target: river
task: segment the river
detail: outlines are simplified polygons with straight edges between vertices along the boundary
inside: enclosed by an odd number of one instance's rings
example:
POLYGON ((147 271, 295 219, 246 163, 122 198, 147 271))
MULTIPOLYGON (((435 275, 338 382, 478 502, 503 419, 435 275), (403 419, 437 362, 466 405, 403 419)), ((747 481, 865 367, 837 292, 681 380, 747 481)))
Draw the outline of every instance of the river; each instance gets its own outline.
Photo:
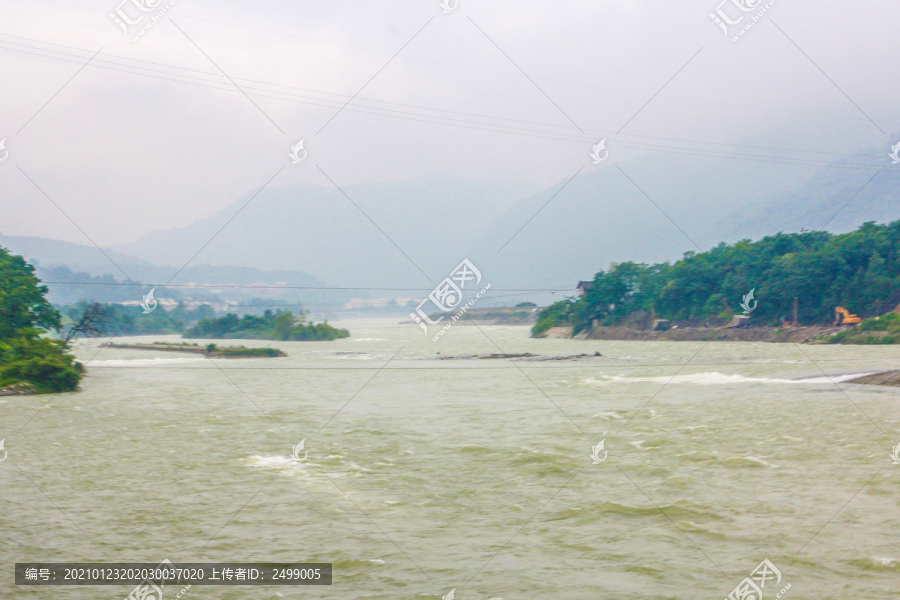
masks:
MULTIPOLYGON (((383 319, 340 323, 353 337, 332 342, 234 342, 283 349, 287 358, 215 360, 171 353, 101 348, 99 339, 80 342, 76 354, 89 368, 80 393, 0 399, 0 437, 5 437, 8 459, 0 465, 3 570, 0 598, 125 599, 129 587, 14 587, 12 563, 26 561, 181 562, 246 561, 334 563, 334 584, 329 587, 191 587, 181 599, 374 598, 438 599, 454 590, 455 599, 723 599, 766 558, 781 572, 764 587, 765 598, 801 598, 892 598, 900 581, 900 469, 888 455, 900 439, 900 388, 839 384, 850 374, 897 368, 900 348, 721 342, 643 342, 530 339, 526 327, 456 325, 436 343, 414 326, 383 319), (499 352, 589 356, 568 360, 483 360, 453 356, 499 352), (305 448, 293 460, 290 451, 303 439, 305 448)), ((179 341, 171 335, 120 339, 123 342, 179 341)))

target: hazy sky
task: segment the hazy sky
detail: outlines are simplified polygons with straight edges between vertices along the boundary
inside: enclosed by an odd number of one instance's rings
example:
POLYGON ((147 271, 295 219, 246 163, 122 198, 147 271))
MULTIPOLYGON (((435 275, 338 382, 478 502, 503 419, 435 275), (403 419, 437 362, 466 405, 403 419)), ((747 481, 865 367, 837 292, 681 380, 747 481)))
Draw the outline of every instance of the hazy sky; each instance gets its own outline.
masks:
MULTIPOLYGON (((890 0, 855 2, 778 0, 738 42, 731 42, 709 16, 718 0, 539 2, 478 2, 463 0, 446 14, 437 1, 349 2, 254 2, 179 0, 137 41, 131 41, 140 24, 127 37, 109 15, 117 9, 131 17, 157 14, 166 1, 143 14, 132 1, 74 0, 34 2, 5 3, 0 31, 0 139, 5 137, 9 158, 0 164, 0 233, 86 241, 83 231, 100 245, 127 242, 151 230, 182 226, 208 215, 266 184, 312 183, 330 186, 322 170, 339 184, 406 179, 435 173, 479 180, 522 179, 541 189, 567 178, 582 165, 600 169, 641 152, 738 153, 748 144, 792 149, 811 159, 852 153, 859 144, 883 145, 900 129, 896 111, 900 80, 900 5, 890 0), (608 137, 609 163, 595 167, 587 154, 599 139, 608 137), (293 166, 287 152, 303 137, 308 159, 293 166), (789 128, 816 133, 786 140, 776 134, 789 128)), ((729 0, 722 12, 748 20, 767 4, 743 13, 729 0)))

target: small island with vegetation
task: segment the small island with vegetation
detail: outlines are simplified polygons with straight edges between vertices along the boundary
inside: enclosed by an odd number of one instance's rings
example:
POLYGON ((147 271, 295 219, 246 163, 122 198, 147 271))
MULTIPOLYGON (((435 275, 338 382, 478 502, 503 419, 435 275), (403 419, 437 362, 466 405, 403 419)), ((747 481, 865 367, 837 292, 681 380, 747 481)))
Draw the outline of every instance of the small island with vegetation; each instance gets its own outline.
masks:
POLYGON ((170 310, 155 310, 148 313, 141 311, 140 307, 84 301, 66 307, 68 338, 78 334, 90 337, 105 335, 135 335, 180 334, 183 338, 218 339, 254 339, 278 341, 327 341, 349 337, 349 331, 332 327, 327 321, 318 324, 307 321, 305 310, 295 316, 292 312, 280 310, 267 310, 260 316, 245 314, 242 318, 232 312, 218 318, 210 305, 201 305, 193 309, 186 308, 183 303, 170 310))
POLYGON ((283 357, 288 356, 282 351, 271 347, 255 348, 250 348, 243 346, 225 346, 221 347, 214 343, 207 344, 202 346, 196 343, 153 342, 146 344, 122 344, 112 343, 107 346, 112 348, 180 352, 200 354, 209 358, 250 358, 283 357))
MULTIPOLYGON (((334 340, 350 337, 349 331, 331 326, 328 322, 318 323, 307 321, 305 311, 296 316, 292 312, 266 310, 262 316, 228 314, 217 319, 213 308, 205 304, 190 310, 182 303, 172 310, 142 312, 140 307, 121 304, 107 304, 86 300, 63 307, 63 314, 47 299, 48 289, 35 274, 35 267, 21 257, 0 246, 0 396, 69 392, 77 390, 86 368, 73 357, 71 343, 77 337, 113 337, 118 335, 181 334, 187 338, 218 339, 251 339, 287 341, 311 341, 334 340)), ((195 353, 212 358, 254 358, 287 356, 283 351, 268 347, 222 346, 214 344, 156 342, 151 344, 110 344, 110 347, 195 353)))
POLYGON ((252 339, 280 341, 328 341, 350 337, 349 330, 331 327, 327 320, 319 324, 307 322, 303 311, 297 317, 291 311, 278 311, 266 310, 262 316, 246 315, 240 318, 235 314, 228 314, 220 318, 202 318, 196 325, 185 332, 185 337, 207 339, 252 339))

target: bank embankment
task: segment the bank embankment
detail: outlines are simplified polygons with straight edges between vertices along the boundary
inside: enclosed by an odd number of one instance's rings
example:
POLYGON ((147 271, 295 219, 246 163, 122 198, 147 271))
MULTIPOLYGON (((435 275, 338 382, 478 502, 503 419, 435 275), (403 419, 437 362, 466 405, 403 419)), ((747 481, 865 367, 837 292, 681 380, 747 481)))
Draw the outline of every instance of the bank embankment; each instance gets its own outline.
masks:
MULTIPOLYGON (((720 328, 712 327, 677 327, 662 331, 655 331, 624 327, 596 327, 578 333, 573 339, 602 340, 654 341, 745 341, 785 343, 823 343, 823 339, 843 329, 834 327, 802 326, 786 328, 764 327, 720 328)), ((545 337, 563 339, 572 337, 572 327, 556 327, 548 330, 545 337)))
POLYGON ((848 383, 875 385, 900 387, 900 370, 893 370, 889 371, 870 374, 846 381, 848 383))

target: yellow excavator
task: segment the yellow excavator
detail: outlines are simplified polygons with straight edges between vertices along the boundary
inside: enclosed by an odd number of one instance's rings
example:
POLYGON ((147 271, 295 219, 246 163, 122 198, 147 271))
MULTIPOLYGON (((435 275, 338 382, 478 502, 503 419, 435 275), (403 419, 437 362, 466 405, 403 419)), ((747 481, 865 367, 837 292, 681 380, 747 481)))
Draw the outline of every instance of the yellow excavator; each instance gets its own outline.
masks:
POLYGON ((839 306, 835 308, 835 319, 834 326, 843 325, 859 324, 861 321, 860 317, 855 314, 851 314, 848 310, 839 306))

